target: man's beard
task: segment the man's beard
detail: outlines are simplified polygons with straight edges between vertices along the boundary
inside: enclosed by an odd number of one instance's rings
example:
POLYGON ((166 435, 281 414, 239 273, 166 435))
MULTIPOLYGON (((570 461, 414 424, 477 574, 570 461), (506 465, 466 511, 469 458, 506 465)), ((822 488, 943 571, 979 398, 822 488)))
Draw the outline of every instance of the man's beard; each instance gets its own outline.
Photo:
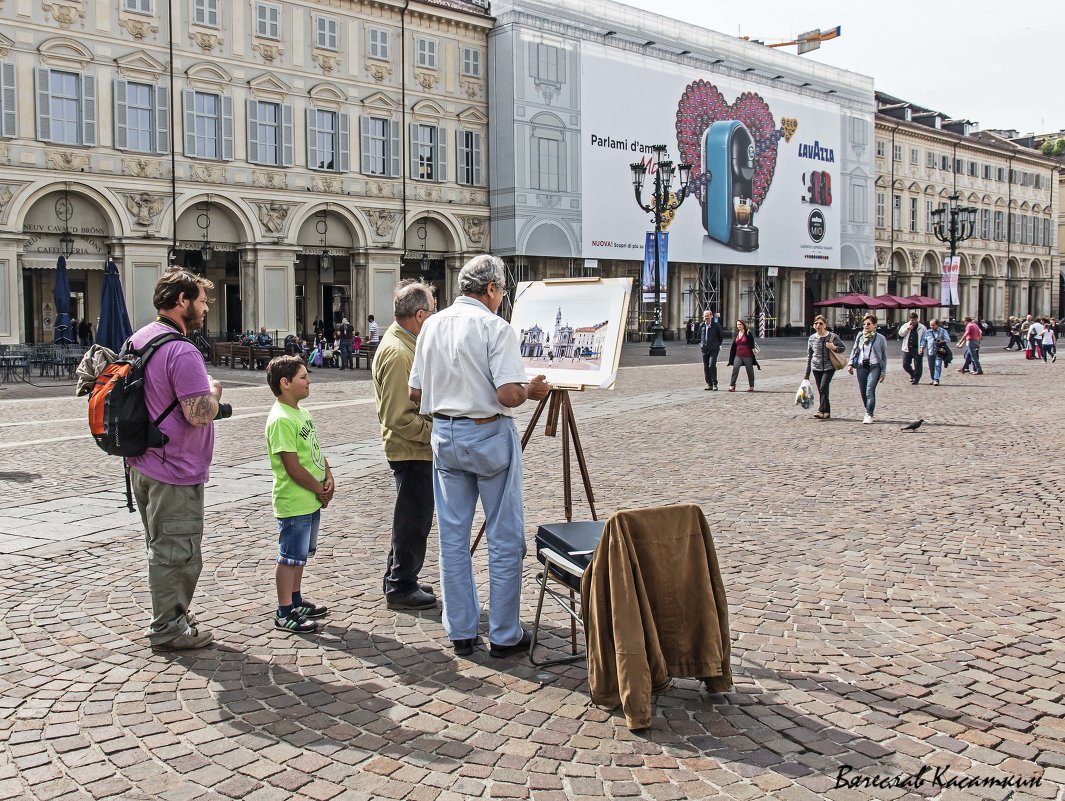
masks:
POLYGON ((201 316, 190 306, 188 311, 183 315, 182 320, 187 334, 199 330, 202 326, 205 315, 201 316))

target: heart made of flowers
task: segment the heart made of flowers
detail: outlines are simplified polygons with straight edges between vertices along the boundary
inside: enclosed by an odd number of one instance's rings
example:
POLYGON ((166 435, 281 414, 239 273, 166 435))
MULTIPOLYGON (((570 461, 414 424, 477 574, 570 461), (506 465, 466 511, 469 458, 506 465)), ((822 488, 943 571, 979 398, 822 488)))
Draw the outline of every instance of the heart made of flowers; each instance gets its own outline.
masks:
MULTIPOLYGON (((761 206, 769 190, 775 170, 779 140, 784 137, 784 131, 777 129, 770 107, 761 96, 752 92, 742 92, 733 104, 728 104, 718 87, 700 78, 687 86, 678 104, 676 120, 677 141, 681 160, 692 165, 692 183, 702 204, 705 197, 704 187, 714 178, 706 174, 703 162, 702 143, 704 133, 713 122, 731 120, 743 122, 755 143, 755 173, 753 181, 752 202, 755 209, 761 206)), ((789 127, 798 124, 789 119, 789 127)), ((795 133, 791 129, 787 138, 795 133)))

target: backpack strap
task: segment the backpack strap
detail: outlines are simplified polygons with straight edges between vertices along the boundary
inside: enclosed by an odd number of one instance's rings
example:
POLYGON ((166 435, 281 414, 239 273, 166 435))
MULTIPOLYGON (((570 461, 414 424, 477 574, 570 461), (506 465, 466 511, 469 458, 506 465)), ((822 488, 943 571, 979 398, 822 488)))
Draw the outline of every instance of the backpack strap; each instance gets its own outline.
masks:
MULTIPOLYGON (((140 348, 132 348, 132 338, 127 343, 122 352, 141 358, 145 368, 149 359, 161 346, 170 342, 182 340, 193 344, 188 338, 177 332, 164 332, 150 339, 140 348)), ((176 398, 152 423, 158 427, 160 423, 174 411, 181 402, 176 398)))

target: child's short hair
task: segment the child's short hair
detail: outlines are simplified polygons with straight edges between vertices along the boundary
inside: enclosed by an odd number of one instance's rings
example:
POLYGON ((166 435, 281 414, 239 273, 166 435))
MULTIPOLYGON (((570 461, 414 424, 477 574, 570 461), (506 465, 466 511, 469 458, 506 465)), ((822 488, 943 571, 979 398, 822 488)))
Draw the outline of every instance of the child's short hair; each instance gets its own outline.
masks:
POLYGON ((281 379, 292 381, 298 374, 299 370, 305 366, 303 359, 297 356, 283 355, 271 359, 266 368, 266 376, 268 384, 275 397, 281 397, 281 379))

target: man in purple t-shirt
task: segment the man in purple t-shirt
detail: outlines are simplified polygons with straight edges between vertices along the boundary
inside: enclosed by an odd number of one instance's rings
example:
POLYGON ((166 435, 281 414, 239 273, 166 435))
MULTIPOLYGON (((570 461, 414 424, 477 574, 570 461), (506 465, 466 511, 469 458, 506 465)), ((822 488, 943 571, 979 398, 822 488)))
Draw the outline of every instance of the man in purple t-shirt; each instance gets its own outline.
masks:
MULTIPOLYGON (((220 404, 221 384, 209 378, 200 351, 186 338, 165 343, 150 357, 145 372, 145 398, 149 414, 154 421, 177 401, 177 405, 158 425, 169 441, 164 445, 128 459, 133 489, 146 534, 148 561, 148 586, 152 601, 152 619, 148 635, 151 646, 159 650, 181 650, 201 647, 212 641, 212 633, 197 626, 188 610, 202 567, 201 548, 204 520, 204 485, 208 479, 214 444, 213 419, 231 415, 229 404, 220 404)), ((133 347, 140 347, 158 335, 173 332, 185 335, 201 327, 209 307, 207 295, 214 283, 181 269, 166 272, 155 286, 153 301, 158 313, 156 320, 132 334, 133 347)))

